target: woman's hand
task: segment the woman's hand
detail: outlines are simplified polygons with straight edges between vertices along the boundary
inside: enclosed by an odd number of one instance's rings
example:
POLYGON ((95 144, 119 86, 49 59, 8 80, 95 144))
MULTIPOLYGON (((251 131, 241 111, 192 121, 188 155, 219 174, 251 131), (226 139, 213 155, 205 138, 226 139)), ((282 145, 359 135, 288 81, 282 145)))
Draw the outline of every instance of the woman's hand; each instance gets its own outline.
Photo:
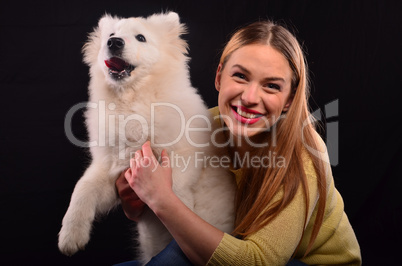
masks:
POLYGON ((172 170, 170 166, 170 161, 166 150, 162 151, 162 158, 160 164, 153 154, 149 142, 147 142, 142 146, 142 150, 136 152, 135 158, 130 160, 131 169, 128 170, 125 176, 130 186, 142 201, 149 206, 169 231, 177 242, 182 250, 193 264, 205 265, 219 244, 223 237, 224 233, 202 219, 191 210, 173 193, 172 186, 172 170))
POLYGON ((166 150, 163 150, 161 156, 161 163, 158 162, 151 149, 150 143, 148 140, 142 147, 142 149, 136 152, 134 158, 130 160, 130 167, 125 176, 127 181, 130 186, 136 193, 140 199, 144 202, 154 211, 162 205, 168 198, 174 194, 172 190, 172 171, 170 165, 170 161, 166 150))
POLYGON ((131 220, 138 222, 139 219, 143 211, 145 206, 144 202, 142 202, 134 191, 130 186, 127 181, 125 175, 131 175, 131 170, 129 169, 126 171, 122 172, 118 179, 116 180, 115 184, 119 197, 120 197, 123 210, 126 216, 131 220))

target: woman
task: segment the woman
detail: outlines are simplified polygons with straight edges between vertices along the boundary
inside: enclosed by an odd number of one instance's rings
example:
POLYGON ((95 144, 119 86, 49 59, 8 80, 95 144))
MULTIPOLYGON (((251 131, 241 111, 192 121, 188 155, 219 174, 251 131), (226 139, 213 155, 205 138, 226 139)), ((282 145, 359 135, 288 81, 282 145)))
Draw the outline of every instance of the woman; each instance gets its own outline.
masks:
MULTIPOLYGON (((236 200, 236 220, 234 232, 230 235, 222 232, 204 221, 184 205, 172 191, 172 181, 168 155, 164 153, 156 171, 152 172, 154 165, 148 166, 150 161, 155 162, 148 142, 136 155, 137 160, 132 160, 132 167, 124 174, 129 186, 135 193, 130 192, 128 198, 121 194, 122 202, 128 217, 137 220, 143 202, 151 208, 168 229, 186 256, 193 264, 246 265, 284 265, 293 259, 309 264, 333 265, 361 265, 360 249, 352 228, 344 212, 342 198, 335 188, 324 144, 310 122, 308 107, 309 90, 305 59, 299 44, 293 35, 283 27, 270 22, 256 22, 237 31, 225 47, 216 73, 215 86, 219 92, 218 107, 211 110, 215 115, 219 113, 228 136, 235 144, 229 148, 232 156, 232 164, 238 185, 236 200), (263 158, 273 156, 276 162, 266 167, 250 167, 237 163, 236 158, 263 158), (136 193, 140 200, 131 205, 136 193)), ((116 184, 120 192, 130 191, 121 176, 116 184)))

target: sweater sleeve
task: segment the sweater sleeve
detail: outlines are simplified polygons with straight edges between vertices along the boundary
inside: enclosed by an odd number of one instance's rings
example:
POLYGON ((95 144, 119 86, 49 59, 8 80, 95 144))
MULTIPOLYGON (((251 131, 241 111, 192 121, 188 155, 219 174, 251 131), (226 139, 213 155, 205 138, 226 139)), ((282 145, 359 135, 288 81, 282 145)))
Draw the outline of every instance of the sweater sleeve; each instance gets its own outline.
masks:
MULTIPOLYGON (((226 233, 210 259, 207 265, 285 265, 292 256, 302 236, 305 214, 305 207, 304 198, 301 187, 300 187, 293 200, 278 216, 267 225, 260 230, 242 240, 236 238, 226 233)), ((315 202, 317 192, 316 189, 310 189, 311 197, 315 202)), ((273 201, 282 197, 282 193, 278 193, 273 201)), ((310 184, 308 184, 312 187, 317 187, 310 184)), ((315 204, 310 203, 310 206, 315 204)), ((311 211, 308 213, 311 215, 311 211)))
MULTIPOLYGON (((226 233, 207 264, 209 265, 285 265, 292 256, 301 238, 301 244, 295 258, 300 260, 303 256, 310 238, 317 210, 318 193, 316 173, 309 155, 303 157, 310 197, 306 229, 303 236, 303 228, 306 211, 302 187, 300 186, 292 202, 273 220, 260 230, 244 239, 238 239, 226 233)), ((342 198, 334 186, 334 181, 328 164, 327 167, 327 201, 323 224, 311 251, 302 261, 310 265, 361 265, 361 258, 360 249, 356 237, 344 211, 342 198)), ((282 197, 282 193, 278 193, 273 200, 274 201, 282 197)))
MULTIPOLYGON (((302 241, 295 258, 299 259, 303 257, 310 237, 317 210, 318 193, 316 173, 309 153, 305 150, 303 160, 309 191, 309 209, 307 215, 307 226, 303 236, 303 229, 306 209, 302 187, 300 186, 292 202, 273 220, 267 225, 258 231, 242 240, 225 233, 220 243, 209 260, 208 265, 285 265, 293 255, 300 240, 302 241)), ((302 261, 311 265, 361 265, 361 259, 360 248, 353 230, 346 216, 341 195, 335 188, 325 144, 317 134, 322 150, 318 156, 323 156, 327 172, 327 202, 323 224, 311 251, 302 261)), ((219 114, 219 109, 216 107, 211 109, 211 114, 215 116, 219 114)), ((272 201, 279 199, 283 195, 280 191, 272 201)))

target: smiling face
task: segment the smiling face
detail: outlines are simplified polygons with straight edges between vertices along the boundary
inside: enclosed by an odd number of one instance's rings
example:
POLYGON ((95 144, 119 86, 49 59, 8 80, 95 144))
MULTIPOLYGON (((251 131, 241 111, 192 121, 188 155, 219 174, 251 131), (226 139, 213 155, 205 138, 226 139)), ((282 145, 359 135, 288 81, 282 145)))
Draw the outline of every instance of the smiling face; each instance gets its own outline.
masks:
POLYGON ((292 71, 288 62, 283 55, 269 45, 257 44, 250 44, 242 47, 235 51, 229 58, 224 66, 219 65, 217 72, 215 83, 216 87, 219 92, 218 104, 220 113, 224 121, 234 136, 246 137, 250 138, 268 129, 277 122, 281 114, 288 110, 292 101, 291 88, 292 71))

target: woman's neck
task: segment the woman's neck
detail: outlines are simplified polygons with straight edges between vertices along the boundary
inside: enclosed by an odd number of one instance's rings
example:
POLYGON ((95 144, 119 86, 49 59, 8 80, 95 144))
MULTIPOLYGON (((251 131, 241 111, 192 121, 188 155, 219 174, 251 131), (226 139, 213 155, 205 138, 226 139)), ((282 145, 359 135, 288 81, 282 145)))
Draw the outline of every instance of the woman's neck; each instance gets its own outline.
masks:
POLYGON ((251 154, 248 153, 254 153, 259 149, 263 148, 269 145, 268 141, 269 135, 268 133, 261 133, 251 137, 235 136, 230 133, 227 133, 231 135, 226 137, 228 137, 232 138, 233 142, 232 140, 229 150, 232 160, 233 161, 237 158, 243 160, 243 158, 248 158, 246 157, 251 154))

